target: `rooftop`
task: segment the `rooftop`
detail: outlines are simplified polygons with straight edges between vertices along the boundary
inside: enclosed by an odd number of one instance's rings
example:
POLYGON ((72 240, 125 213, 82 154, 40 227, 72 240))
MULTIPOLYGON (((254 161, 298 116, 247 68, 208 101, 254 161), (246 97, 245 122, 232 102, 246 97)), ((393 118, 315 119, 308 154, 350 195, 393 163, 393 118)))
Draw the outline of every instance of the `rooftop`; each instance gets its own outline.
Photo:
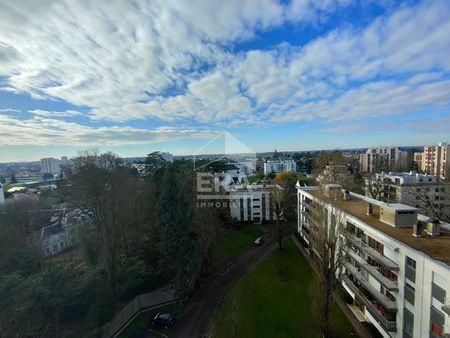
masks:
MULTIPOLYGON (((321 190, 309 190, 308 192, 313 196, 321 200, 334 205, 347 213, 356 217, 368 225, 394 239, 405 244, 410 247, 424 253, 434 259, 450 265, 450 231, 446 230, 441 227, 441 236, 430 236, 425 233, 422 234, 422 237, 414 237, 412 234, 412 228, 395 228, 379 220, 378 215, 378 210, 375 208, 373 215, 367 215, 367 206, 370 201, 365 197, 357 194, 351 193, 351 199, 346 201, 341 198, 336 200, 325 197, 321 190)), ((373 200, 378 208, 385 203, 373 200)), ((391 207, 396 204, 388 204, 391 207)), ((409 209, 414 208, 407 206, 409 209)))
POLYGON ((60 223, 56 223, 51 225, 43 227, 42 230, 41 234, 41 238, 45 238, 58 233, 64 232, 64 226, 60 223))

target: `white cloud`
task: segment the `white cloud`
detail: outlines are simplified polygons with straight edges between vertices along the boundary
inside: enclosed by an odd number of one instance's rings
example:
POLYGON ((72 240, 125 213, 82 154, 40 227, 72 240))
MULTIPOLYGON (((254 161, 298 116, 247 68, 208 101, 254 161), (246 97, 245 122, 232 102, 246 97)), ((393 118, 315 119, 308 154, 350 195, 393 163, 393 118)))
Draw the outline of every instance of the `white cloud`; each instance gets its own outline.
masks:
MULTIPOLYGON (((320 25, 329 14, 349 2, 325 0, 318 1, 296 0, 283 4, 275 0, 229 1, 156 1, 128 2, 114 1, 105 6, 100 2, 77 1, 43 2, 4 2, 0 4, 0 75, 5 78, 4 90, 30 93, 36 97, 52 97, 92 109, 88 116, 93 119, 120 121, 143 119, 158 119, 167 122, 182 121, 229 127, 272 122, 283 123, 294 121, 329 119, 333 120, 362 119, 427 110, 431 112, 448 107, 450 66, 450 4, 444 1, 428 1, 413 7, 402 6, 387 17, 380 17, 364 28, 339 27, 303 46, 278 45, 270 50, 234 53, 230 47, 237 42, 252 38, 257 33, 289 22, 299 25, 320 25)), ((35 116, 48 118, 77 116, 78 112, 51 112, 35 110, 35 116)))
POLYGON ((145 144, 172 140, 192 138, 200 139, 205 138, 211 138, 218 134, 218 132, 205 130, 198 130, 191 128, 179 129, 171 127, 161 127, 151 130, 119 126, 95 128, 75 123, 37 116, 31 119, 23 120, 0 114, 0 146, 17 145, 68 145, 87 146, 106 145, 113 146, 129 144, 145 144))
POLYGON ((21 110, 10 108, 2 108, 1 110, 0 108, 0 113, 20 113, 21 111, 21 110))

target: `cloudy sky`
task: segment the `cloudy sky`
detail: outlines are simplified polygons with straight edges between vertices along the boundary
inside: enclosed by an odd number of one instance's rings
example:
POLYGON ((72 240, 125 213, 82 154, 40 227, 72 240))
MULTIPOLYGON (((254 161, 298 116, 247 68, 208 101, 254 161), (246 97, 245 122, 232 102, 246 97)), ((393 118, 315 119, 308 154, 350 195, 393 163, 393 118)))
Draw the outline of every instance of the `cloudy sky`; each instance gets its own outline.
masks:
POLYGON ((380 145, 418 145, 450 140, 450 1, 437 1, 303 0, 217 0, 87 1, 1 1, 0 6, 0 161, 33 160, 45 156, 73 155, 79 150, 94 147, 114 151, 123 156, 142 156, 153 150, 163 150, 178 154, 190 154, 223 131, 227 131, 256 151, 274 150, 326 149, 380 145))

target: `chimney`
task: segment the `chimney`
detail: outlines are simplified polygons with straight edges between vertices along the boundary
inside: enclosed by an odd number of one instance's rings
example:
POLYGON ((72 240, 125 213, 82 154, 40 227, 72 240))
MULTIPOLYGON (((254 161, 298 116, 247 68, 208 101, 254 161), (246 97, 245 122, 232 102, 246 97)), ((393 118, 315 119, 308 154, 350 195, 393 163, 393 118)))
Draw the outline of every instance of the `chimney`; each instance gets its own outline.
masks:
POLYGON ((367 215, 369 215, 369 216, 373 215, 373 205, 372 203, 368 203, 367 210, 367 215))
POLYGON ((429 220, 427 223, 427 233, 431 236, 439 236, 440 234, 440 221, 436 219, 434 220, 429 220))
POLYGON ((422 235, 422 231, 425 225, 425 223, 421 221, 418 220, 414 223, 413 228, 413 236, 416 237, 421 237, 422 235))

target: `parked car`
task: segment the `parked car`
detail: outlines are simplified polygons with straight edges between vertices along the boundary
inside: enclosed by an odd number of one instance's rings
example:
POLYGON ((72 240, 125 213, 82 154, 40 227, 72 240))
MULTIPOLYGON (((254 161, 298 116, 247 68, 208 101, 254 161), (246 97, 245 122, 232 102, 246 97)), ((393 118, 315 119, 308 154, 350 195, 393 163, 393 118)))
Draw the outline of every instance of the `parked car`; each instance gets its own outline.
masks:
POLYGON ((175 322, 175 320, 174 316, 168 313, 159 313, 157 314, 156 314, 152 321, 153 326, 154 325, 157 325, 163 327, 167 329, 173 326, 175 322))
POLYGON ((256 246, 260 246, 263 245, 264 241, 265 240, 261 237, 259 237, 254 241, 254 245, 256 246))

